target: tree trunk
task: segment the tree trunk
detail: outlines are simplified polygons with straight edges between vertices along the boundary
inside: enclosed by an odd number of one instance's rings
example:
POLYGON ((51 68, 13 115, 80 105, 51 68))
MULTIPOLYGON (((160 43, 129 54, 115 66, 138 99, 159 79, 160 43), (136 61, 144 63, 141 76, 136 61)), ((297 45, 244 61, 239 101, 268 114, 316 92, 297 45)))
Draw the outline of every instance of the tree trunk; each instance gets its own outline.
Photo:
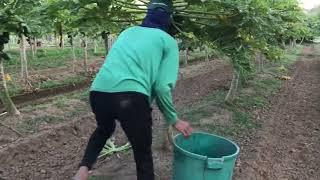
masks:
POLYGON ((284 49, 286 48, 286 44, 284 40, 282 40, 282 45, 284 49))
POLYGON ((28 79, 28 69, 27 64, 26 47, 26 39, 24 35, 22 34, 20 38, 20 50, 21 66, 21 77, 25 82, 26 83, 28 79))
POLYGON ((295 48, 296 47, 296 43, 297 39, 293 39, 293 43, 292 47, 295 48))
POLYGON ((7 43, 8 50, 11 50, 11 42, 9 41, 8 45, 7 43))
POLYGON ((259 53, 258 55, 259 69, 259 73, 263 73, 264 71, 264 57, 262 53, 259 53))
POLYGON ((34 38, 34 42, 35 42, 34 46, 35 56, 37 53, 37 48, 38 50, 37 45, 37 38, 34 38))
POLYGON ((299 45, 302 45, 303 41, 304 43, 305 38, 306 37, 303 37, 299 45))
POLYGON ((101 36, 104 42, 105 47, 105 51, 107 55, 109 50, 109 45, 108 41, 109 33, 108 33, 104 31, 101 33, 101 36))
POLYGON ((238 87, 240 77, 240 73, 235 69, 234 69, 232 82, 231 83, 229 91, 225 99, 225 102, 229 104, 231 104, 233 101, 236 95, 236 94, 238 87))
POLYGON ((62 48, 64 48, 64 44, 63 31, 63 27, 61 22, 59 25, 59 35, 60 41, 59 46, 62 48))
POLYGON ((113 41, 112 37, 108 36, 108 53, 112 47, 113 43, 113 41))
POLYGON ((36 45, 35 38, 31 38, 30 41, 30 45, 32 53, 32 59, 35 59, 35 49, 36 45))
POLYGON ((108 47, 109 52, 112 47, 115 41, 115 38, 111 36, 109 36, 108 40, 109 38, 108 47))
POLYGON ((207 46, 205 46, 204 49, 206 56, 206 62, 209 62, 209 51, 207 46))
POLYGON ((189 57, 189 53, 187 48, 184 52, 185 54, 185 60, 184 58, 185 62, 184 60, 184 65, 188 65, 189 57))
POLYGON ((73 72, 76 72, 76 57, 74 43, 73 38, 72 36, 70 41, 72 42, 70 44, 72 49, 72 53, 73 63, 72 68, 73 72))
POLYGON ((87 65, 88 56, 88 52, 87 47, 88 47, 87 40, 87 36, 85 36, 83 41, 84 51, 84 63, 83 61, 84 65, 83 63, 84 67, 84 70, 87 75, 88 70, 87 65))
POLYGON ((94 54, 97 54, 97 43, 95 39, 93 40, 94 46, 94 54))
POLYGON ((15 106, 9 95, 5 79, 4 76, 5 78, 3 63, 3 61, 0 56, 0 99, 6 110, 9 114, 14 115, 20 115, 20 113, 15 106))
POLYGON ((59 47, 58 36, 56 31, 54 36, 55 46, 58 47, 59 47))

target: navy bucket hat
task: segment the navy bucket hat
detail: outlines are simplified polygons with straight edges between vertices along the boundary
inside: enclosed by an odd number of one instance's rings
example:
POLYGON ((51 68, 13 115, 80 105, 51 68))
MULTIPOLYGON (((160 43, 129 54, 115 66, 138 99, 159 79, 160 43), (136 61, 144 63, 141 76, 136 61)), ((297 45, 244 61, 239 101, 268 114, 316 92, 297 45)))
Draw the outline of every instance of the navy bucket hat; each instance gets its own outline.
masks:
POLYGON ((168 32, 171 24, 172 23, 172 19, 171 16, 173 12, 173 5, 171 0, 151 0, 151 1, 149 4, 147 14, 142 23, 141 26, 145 27, 156 28, 160 29, 164 31, 168 32))
POLYGON ((163 8, 161 9, 163 9, 170 14, 174 13, 173 12, 173 4, 172 0, 151 0, 148 6, 149 11, 151 9, 163 8))

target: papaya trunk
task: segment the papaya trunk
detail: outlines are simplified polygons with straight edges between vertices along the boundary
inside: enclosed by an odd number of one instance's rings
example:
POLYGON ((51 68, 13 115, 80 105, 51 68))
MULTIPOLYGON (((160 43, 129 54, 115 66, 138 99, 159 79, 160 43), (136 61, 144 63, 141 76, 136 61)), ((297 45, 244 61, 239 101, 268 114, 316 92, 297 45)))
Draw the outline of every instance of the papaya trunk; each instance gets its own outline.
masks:
POLYGON ((264 71, 264 57, 262 53, 260 53, 258 54, 259 68, 259 73, 263 73, 264 71))
POLYGON ((95 40, 93 40, 94 46, 94 54, 97 54, 97 41, 95 40))
POLYGON ((295 48, 296 47, 296 43, 297 39, 293 39, 293 47, 295 48))
POLYGON ((37 41, 38 41, 37 38, 34 38, 34 48, 35 56, 37 53, 37 49, 38 51, 37 44, 38 46, 37 41))
POLYGON ((205 47, 206 61, 207 62, 209 62, 209 52, 208 47, 205 47))
POLYGON ((231 83, 230 88, 227 95, 225 99, 226 103, 227 103, 231 104, 235 98, 238 87, 240 77, 240 73, 238 71, 234 69, 232 82, 231 83))
POLYGON ((27 64, 26 47, 26 39, 24 35, 22 34, 20 38, 20 50, 21 66, 21 77, 24 81, 26 83, 28 79, 28 68, 27 64))
POLYGON ((36 43, 33 37, 30 41, 30 45, 32 53, 32 59, 35 59, 35 43, 36 43))
POLYGON ((84 71, 87 75, 88 70, 87 66, 88 56, 88 52, 87 48, 88 46, 87 41, 87 37, 85 36, 83 41, 84 51, 84 59, 83 64, 84 62, 83 66, 84 64, 84 71))
POLYGON ((188 49, 187 49, 183 52, 185 52, 185 60, 184 58, 185 62, 184 60, 184 65, 188 65, 189 57, 188 49))
POLYGON ((59 25, 59 35, 60 41, 59 46, 62 48, 64 48, 64 42, 63 31, 63 27, 61 22, 59 25))
POLYGON ((303 37, 299 45, 302 45, 303 41, 304 43, 305 38, 303 37))
POLYGON ((75 70, 76 66, 76 57, 74 44, 73 37, 71 37, 70 42, 70 43, 72 50, 72 59, 73 57, 72 70, 74 72, 76 72, 76 68, 75 70))
POLYGON ((58 47, 59 47, 58 37, 57 32, 55 32, 54 37, 55 46, 58 47))
POLYGON ((284 40, 282 40, 282 45, 284 49, 286 48, 286 44, 284 40))
POLYGON ((3 62, 0 56, 0 99, 6 110, 9 114, 14 115, 20 115, 20 113, 17 109, 10 97, 9 94, 6 83, 4 71, 3 62))
POLYGON ((109 38, 107 31, 106 33, 105 31, 101 33, 101 36, 104 42, 105 50, 105 51, 107 55, 109 51, 109 47, 108 36, 109 38))

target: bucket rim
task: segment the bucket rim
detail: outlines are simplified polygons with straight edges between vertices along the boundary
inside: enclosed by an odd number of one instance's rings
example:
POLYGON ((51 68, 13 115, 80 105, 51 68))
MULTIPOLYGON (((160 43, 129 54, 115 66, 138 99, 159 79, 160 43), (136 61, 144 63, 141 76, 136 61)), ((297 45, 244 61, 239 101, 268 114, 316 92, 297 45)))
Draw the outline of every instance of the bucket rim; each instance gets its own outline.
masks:
POLYGON ((195 158, 200 160, 215 159, 221 159, 226 160, 233 159, 239 154, 240 150, 239 146, 234 142, 224 137, 213 134, 208 133, 204 132, 194 132, 191 134, 200 134, 212 136, 223 139, 224 140, 230 143, 236 147, 236 152, 230 155, 219 157, 221 158, 210 158, 210 157, 197 154, 187 151, 181 148, 176 142, 176 138, 180 136, 184 136, 181 133, 174 136, 173 141, 174 146, 180 151, 186 155, 190 157, 195 158))

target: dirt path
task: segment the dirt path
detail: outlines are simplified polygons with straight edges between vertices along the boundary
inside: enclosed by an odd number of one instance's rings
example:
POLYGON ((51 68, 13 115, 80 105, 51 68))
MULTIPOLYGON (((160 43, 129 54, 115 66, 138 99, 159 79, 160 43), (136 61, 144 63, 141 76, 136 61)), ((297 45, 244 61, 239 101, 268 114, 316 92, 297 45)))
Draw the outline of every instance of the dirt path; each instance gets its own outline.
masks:
POLYGON ((303 56, 296 64, 292 75, 292 80, 284 84, 278 96, 274 98, 270 107, 260 114, 258 118, 262 125, 258 133, 243 147, 236 178, 240 180, 319 180, 320 178, 320 119, 320 57, 315 55, 315 50, 305 47, 303 56))

